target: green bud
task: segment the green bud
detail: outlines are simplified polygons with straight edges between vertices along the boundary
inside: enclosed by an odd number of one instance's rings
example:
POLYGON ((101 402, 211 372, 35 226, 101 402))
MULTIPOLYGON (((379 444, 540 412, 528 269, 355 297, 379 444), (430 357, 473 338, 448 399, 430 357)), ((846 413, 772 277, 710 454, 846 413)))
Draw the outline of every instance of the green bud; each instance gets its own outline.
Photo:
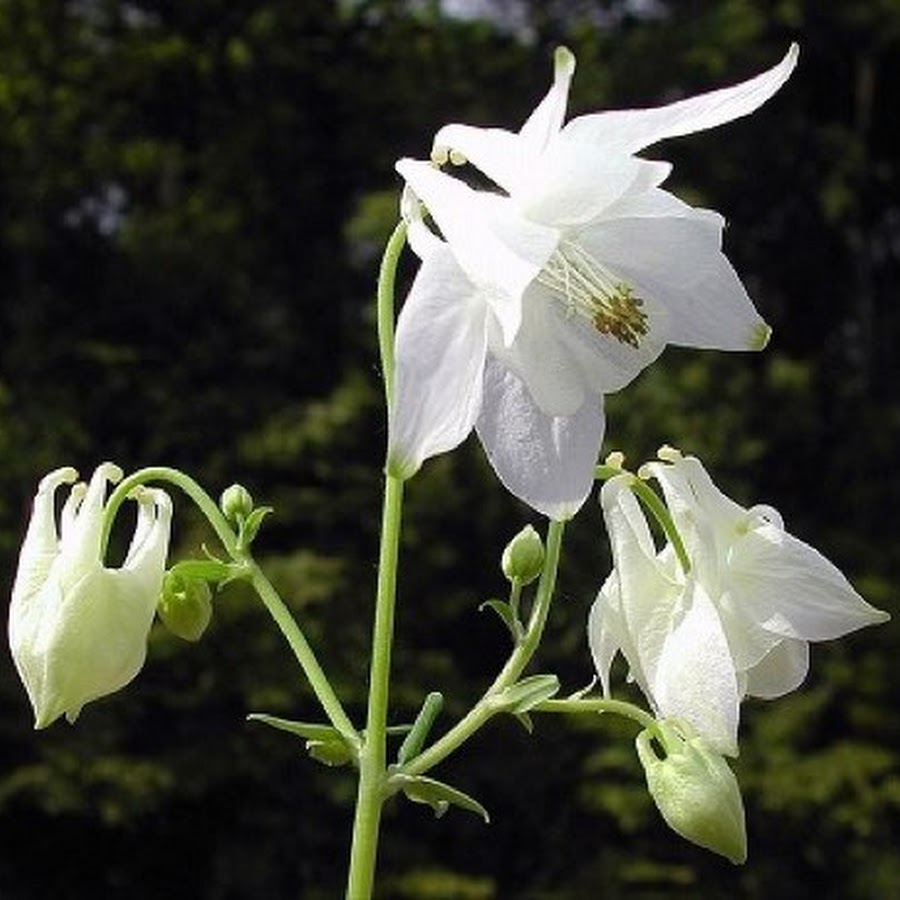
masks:
POLYGON ((246 488, 239 484, 233 484, 222 492, 219 504, 224 516, 233 524, 238 524, 247 518, 253 510, 253 503, 252 496, 246 488))
POLYGON ((645 771, 648 789, 667 824, 677 833, 691 842, 724 856, 736 864, 745 863, 747 856, 747 843, 743 803, 736 778, 722 756, 710 750, 699 736, 695 735, 687 724, 673 720, 658 721, 656 731, 643 730, 636 739, 637 752, 645 771), (661 748, 663 757, 656 751, 661 748))
POLYGON ((544 548, 540 537, 531 525, 527 525, 509 542, 502 554, 501 567, 504 574, 509 581, 524 586, 538 578, 542 571, 545 557, 544 548))
POLYGON ((212 614, 211 591, 207 581, 185 577, 169 571, 164 578, 158 609, 159 616, 166 628, 177 636, 185 640, 195 642, 203 635, 211 619, 212 614))

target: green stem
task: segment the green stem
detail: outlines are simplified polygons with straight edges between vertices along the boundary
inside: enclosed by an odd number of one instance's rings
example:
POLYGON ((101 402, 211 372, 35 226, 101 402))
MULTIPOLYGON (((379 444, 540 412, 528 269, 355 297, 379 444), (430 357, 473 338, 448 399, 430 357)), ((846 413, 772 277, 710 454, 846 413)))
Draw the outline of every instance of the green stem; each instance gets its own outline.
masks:
POLYGON ((244 562, 253 587, 285 638, 330 722, 346 741, 354 754, 359 752, 361 740, 299 625, 276 590, 255 561, 249 555, 244 562))
POLYGON ((135 488, 149 482, 168 482, 182 490, 197 506, 215 532, 228 555, 250 581, 263 603, 283 634, 330 721, 356 752, 360 739, 302 631, 278 593, 246 550, 240 547, 237 536, 217 504, 195 480, 179 470, 167 467, 149 467, 137 471, 120 482, 110 496, 105 510, 101 546, 105 549, 115 516, 122 503, 135 488))
POLYGON ((545 562, 529 621, 523 637, 494 681, 468 713, 438 740, 403 766, 403 773, 409 775, 421 775, 449 756, 487 722, 498 710, 494 698, 517 681, 532 658, 541 640, 555 589, 564 523, 551 520, 547 533, 545 562))
POLYGON ((594 714, 613 713, 631 719, 647 729, 656 730, 657 723, 655 718, 649 713, 639 707, 625 701, 603 698, 576 698, 571 699, 553 699, 544 701, 532 708, 531 712, 540 713, 585 714, 594 714))
POLYGON ((120 506, 134 489, 149 482, 168 482, 182 490, 198 507, 210 524, 229 556, 234 560, 239 553, 236 535, 218 505, 194 479, 177 469, 159 466, 140 469, 123 479, 112 492, 105 507, 101 546, 101 559, 105 554, 113 522, 120 506))
POLYGON ((386 741, 390 670, 395 608, 397 567, 404 481, 386 474, 375 614, 372 643, 367 721, 365 738, 359 758, 360 772, 346 897, 350 900, 367 900, 371 897, 374 883, 382 807, 387 795, 386 761, 387 757, 386 741))
POLYGON ((391 407, 393 396, 394 366, 394 330, 395 326, 394 297, 396 270, 400 254, 405 246, 407 231, 406 221, 401 220, 394 229, 387 243, 379 271, 377 293, 377 322, 379 349, 387 408, 391 407))
MULTIPOLYGON (((390 669, 393 635, 397 571, 404 481, 386 472, 385 479, 378 575, 372 642, 366 733, 359 758, 360 772, 354 821, 347 889, 347 900, 367 900, 373 892, 382 807, 386 797, 386 746, 390 669)), ((397 265, 406 241, 407 227, 405 220, 401 220, 390 235, 379 269, 376 297, 376 311, 379 349, 387 410, 391 409, 394 393, 395 285, 397 265)))

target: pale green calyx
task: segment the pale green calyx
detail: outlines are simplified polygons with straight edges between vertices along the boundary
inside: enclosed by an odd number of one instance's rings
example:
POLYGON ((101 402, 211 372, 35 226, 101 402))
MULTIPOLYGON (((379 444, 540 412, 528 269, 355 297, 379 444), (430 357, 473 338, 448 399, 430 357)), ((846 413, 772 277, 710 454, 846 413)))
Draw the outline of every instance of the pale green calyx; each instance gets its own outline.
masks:
POLYGON ((509 581, 523 587, 539 577, 543 569, 545 554, 543 544, 539 535, 531 525, 527 525, 509 542, 502 554, 501 567, 504 574, 509 581))
POLYGON ((168 572, 164 579, 158 609, 160 619, 168 630, 184 640, 195 642, 200 639, 208 626, 212 616, 211 588, 205 580, 183 576, 176 572, 168 572))
POLYGON ((146 644, 161 588, 170 533, 172 504, 165 491, 138 487, 131 495, 138 505, 137 525, 121 568, 104 567, 101 548, 107 483, 121 480, 122 470, 108 462, 97 468, 88 484, 74 484, 57 523, 54 505, 55 492, 62 484, 73 483, 79 475, 71 466, 53 471, 41 481, 20 556, 9 612, 9 640, 15 663, 35 712, 35 728, 45 727, 63 715, 72 723, 86 703, 122 688, 140 671, 146 655, 146 644))
POLYGON ((674 720, 662 720, 653 730, 645 729, 636 738, 637 753, 645 772, 648 789, 665 821, 677 833, 691 842, 728 858, 732 863, 741 864, 748 858, 744 808, 737 780, 723 757, 708 748, 703 739, 695 734, 687 723, 674 720))

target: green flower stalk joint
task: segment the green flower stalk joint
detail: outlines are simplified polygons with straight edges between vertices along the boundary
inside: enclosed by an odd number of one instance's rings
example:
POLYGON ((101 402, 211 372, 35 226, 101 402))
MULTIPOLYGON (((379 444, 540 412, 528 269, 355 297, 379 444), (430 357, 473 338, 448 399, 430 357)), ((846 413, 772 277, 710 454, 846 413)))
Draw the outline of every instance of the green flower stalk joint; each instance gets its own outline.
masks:
POLYGON ((747 860, 747 847, 744 808, 737 780, 723 756, 711 750, 702 738, 694 733, 688 724, 677 720, 662 720, 652 729, 644 729, 636 738, 636 749, 645 773, 648 790, 669 827, 687 840, 728 858, 732 863, 741 864, 747 860), (656 745, 662 750, 662 757, 657 753, 656 745))
POLYGON ((120 481, 123 472, 110 462, 97 467, 88 485, 79 482, 73 485, 57 526, 54 505, 56 491, 64 484, 73 484, 79 476, 71 466, 55 470, 41 481, 19 560, 9 613, 9 637, 13 658, 35 713, 35 728, 44 728, 63 715, 73 723, 86 703, 119 690, 135 677, 145 661, 147 639, 160 596, 169 541, 172 506, 169 496, 160 489, 139 488, 131 495, 138 505, 137 525, 123 564, 118 568, 106 568, 101 557, 107 483, 120 481))

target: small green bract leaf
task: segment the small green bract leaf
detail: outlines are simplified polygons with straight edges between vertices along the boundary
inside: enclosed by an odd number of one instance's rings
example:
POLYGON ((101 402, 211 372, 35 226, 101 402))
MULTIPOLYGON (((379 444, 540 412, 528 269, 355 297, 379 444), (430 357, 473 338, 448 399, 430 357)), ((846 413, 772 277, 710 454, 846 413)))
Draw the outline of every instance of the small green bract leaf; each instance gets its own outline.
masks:
POLYGON ((339 732, 332 726, 324 724, 303 722, 281 718, 261 713, 252 713, 247 716, 248 721, 257 721, 276 729, 288 732, 307 740, 326 741, 340 736, 339 732))
POLYGON ((224 581, 232 577, 232 568, 229 564, 213 559, 198 560, 193 559, 179 562, 172 566, 170 573, 181 578, 193 580, 200 580, 217 583, 224 581))
POLYGON ((272 507, 258 507, 252 511, 242 523, 240 528, 239 541, 242 547, 247 548, 255 539, 265 517, 273 511, 272 507))
POLYGON ((526 678, 505 689, 493 698, 493 702, 498 708, 516 715, 521 715, 526 713, 542 702, 551 698, 558 692, 560 686, 558 677, 553 674, 537 674, 526 678))
POLYGON ((254 713, 247 716, 249 721, 257 721, 276 729, 293 734, 305 741, 305 748, 313 759, 331 767, 344 765, 352 761, 355 755, 354 749, 343 735, 331 725, 304 722, 286 719, 260 713, 254 713))
POLYGON ((412 776, 401 774, 395 774, 392 779, 411 801, 431 806, 437 817, 441 817, 450 806, 456 806, 479 815, 487 824, 491 821, 486 809, 476 800, 469 795, 442 782, 423 776, 412 776))
POLYGON ((480 612, 485 609, 489 609, 496 613, 500 618, 509 631, 514 641, 518 641, 521 638, 522 628, 521 624, 516 617, 509 603, 498 599, 490 599, 481 604, 478 608, 480 612))
POLYGON ((345 765, 351 762, 353 758, 353 754, 342 736, 332 740, 306 740, 306 748, 311 758, 330 767, 336 767, 345 765))

